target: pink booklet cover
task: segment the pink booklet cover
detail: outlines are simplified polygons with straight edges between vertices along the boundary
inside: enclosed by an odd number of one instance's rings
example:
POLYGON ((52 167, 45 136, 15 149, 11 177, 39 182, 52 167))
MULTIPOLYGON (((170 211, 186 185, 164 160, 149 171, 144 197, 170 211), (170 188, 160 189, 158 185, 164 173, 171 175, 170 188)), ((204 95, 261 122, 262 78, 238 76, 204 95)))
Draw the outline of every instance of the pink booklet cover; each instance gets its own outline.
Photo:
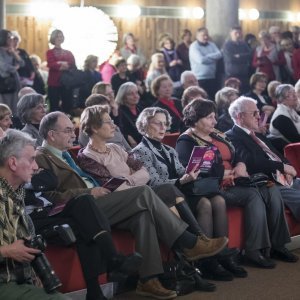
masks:
POLYGON ((104 184, 103 184, 102 188, 103 187, 111 191, 112 192, 114 191, 126 181, 126 179, 124 178, 113 177, 104 184))
POLYGON ((214 146, 195 146, 192 152, 190 157, 189 162, 186 168, 186 173, 190 173, 195 166, 195 165, 199 164, 199 165, 196 170, 196 171, 200 169, 201 171, 206 172, 210 170, 214 161, 215 161, 215 157, 217 148, 214 146))

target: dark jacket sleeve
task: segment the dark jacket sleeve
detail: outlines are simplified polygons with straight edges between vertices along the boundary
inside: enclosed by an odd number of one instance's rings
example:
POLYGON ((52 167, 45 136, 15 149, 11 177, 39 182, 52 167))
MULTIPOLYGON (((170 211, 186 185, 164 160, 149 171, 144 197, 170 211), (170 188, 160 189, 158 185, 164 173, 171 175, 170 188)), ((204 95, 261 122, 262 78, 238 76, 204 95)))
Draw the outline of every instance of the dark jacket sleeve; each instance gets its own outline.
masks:
POLYGON ((285 138, 289 140, 290 143, 293 143, 300 142, 300 135, 297 130, 290 118, 289 118, 286 116, 281 115, 277 117, 272 121, 272 124, 285 138))
MULTIPOLYGON (((283 162, 272 161, 262 149, 257 145, 257 146, 249 140, 247 141, 238 137, 230 131, 226 133, 233 144, 236 150, 237 155, 246 165, 248 173, 251 174, 262 172, 271 176, 271 174, 276 172, 276 170, 283 172, 284 165, 283 162)), ((273 152, 273 147, 271 145, 270 147, 273 152)), ((250 139, 250 136, 245 138, 250 139)), ((278 153, 276 151, 274 148, 274 152, 278 153)))
POLYGON ((176 149, 180 161, 183 166, 186 167, 188 164, 191 154, 193 150, 194 146, 196 146, 195 141, 194 143, 193 139, 188 136, 180 136, 178 140, 177 139, 176 149))

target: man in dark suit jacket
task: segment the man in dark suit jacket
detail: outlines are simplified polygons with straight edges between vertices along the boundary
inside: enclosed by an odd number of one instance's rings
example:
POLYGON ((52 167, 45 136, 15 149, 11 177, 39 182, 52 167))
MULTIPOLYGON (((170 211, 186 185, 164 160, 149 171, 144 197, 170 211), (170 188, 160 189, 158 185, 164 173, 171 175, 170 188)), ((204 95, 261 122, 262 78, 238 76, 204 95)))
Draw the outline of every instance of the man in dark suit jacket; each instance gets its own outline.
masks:
MULTIPOLYGON (((242 96, 233 102, 229 108, 229 112, 235 123, 232 129, 225 133, 234 145, 237 153, 247 166, 247 170, 250 175, 260 172, 267 174, 270 180, 276 184, 280 190, 283 199, 286 206, 288 206, 297 220, 300 221, 300 191, 292 188, 281 185, 275 180, 273 174, 280 172, 285 175, 286 180, 292 183, 292 179, 296 176, 296 171, 281 154, 276 151, 268 140, 263 135, 254 132, 259 129, 259 111, 256 105, 256 100, 242 96)), ((293 261, 297 260, 284 248, 276 252, 283 260, 293 261)))

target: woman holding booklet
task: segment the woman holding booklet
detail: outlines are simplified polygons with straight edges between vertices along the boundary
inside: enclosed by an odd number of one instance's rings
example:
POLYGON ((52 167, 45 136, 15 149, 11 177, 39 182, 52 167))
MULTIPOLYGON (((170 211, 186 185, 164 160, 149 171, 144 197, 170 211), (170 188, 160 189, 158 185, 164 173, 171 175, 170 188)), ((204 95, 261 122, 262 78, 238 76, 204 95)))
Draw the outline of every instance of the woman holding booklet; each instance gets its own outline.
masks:
MULTIPOLYGON (((179 191, 187 183, 195 180, 199 173, 196 169, 200 166, 197 164, 187 173, 185 169, 180 162, 175 149, 161 143, 171 123, 171 117, 167 110, 157 107, 143 109, 138 118, 136 124, 138 130, 143 136, 142 140, 132 151, 135 157, 143 162, 150 175, 149 185, 154 188, 166 183, 173 184, 179 191)), ((212 236, 227 236, 227 219, 225 202, 223 197, 219 195, 215 195, 209 198, 197 196, 190 196, 185 198, 190 204, 195 203, 194 207, 197 215, 197 220, 205 234, 212 236)), ((238 265, 230 254, 230 250, 226 250, 219 260, 215 258, 202 262, 201 269, 206 276, 213 279, 229 281, 233 279, 233 275, 239 277, 247 277, 247 272, 238 265)))
MULTIPOLYGON (((227 205, 234 206, 239 206, 244 208, 245 222, 245 257, 257 266, 263 268, 275 268, 275 263, 270 258, 270 249, 276 250, 283 247, 289 240, 289 235, 285 219, 283 202, 278 188, 274 185, 266 184, 260 187, 240 186, 235 179, 239 177, 249 177, 245 165, 238 157, 233 146, 228 140, 225 135, 214 128, 217 122, 215 118, 216 109, 215 105, 212 101, 206 100, 200 101, 196 99, 185 107, 183 114, 183 119, 188 129, 178 138, 176 147, 181 163, 185 166, 188 164, 191 154, 195 146, 211 147, 215 146, 217 149, 215 157, 217 158, 211 169, 205 176, 218 176, 222 180, 221 187, 227 205)), ((206 233, 209 237, 212 233, 216 234, 216 227, 212 227, 206 233)), ((218 234, 225 235, 227 231, 226 223, 218 234)), ((206 216, 200 214, 200 222, 201 218, 206 216)), ((204 224, 200 223, 202 227, 205 228, 204 224)))

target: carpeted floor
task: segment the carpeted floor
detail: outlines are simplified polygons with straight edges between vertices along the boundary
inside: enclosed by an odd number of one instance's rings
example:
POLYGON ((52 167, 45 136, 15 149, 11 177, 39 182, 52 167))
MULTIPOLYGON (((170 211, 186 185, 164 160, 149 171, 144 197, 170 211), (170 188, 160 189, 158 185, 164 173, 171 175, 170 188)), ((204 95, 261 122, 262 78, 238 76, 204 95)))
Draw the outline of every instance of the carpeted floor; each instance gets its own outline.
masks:
MULTIPOLYGON (((235 279, 230 282, 215 282, 217 285, 217 290, 211 293, 203 292, 194 292, 194 293, 176 298, 182 300, 196 300, 200 299, 211 300, 215 299, 226 300, 261 300, 259 299, 268 300, 296 300, 300 299, 300 260, 296 263, 286 263, 277 261, 277 265, 275 269, 268 270, 255 268, 250 266, 245 266, 248 272, 248 277, 244 279, 235 279)), ((127 300, 125 299, 136 300, 149 299, 151 298, 140 297, 136 295, 134 291, 116 296, 114 299, 119 300, 127 300)), ((300 256, 300 249, 298 249, 293 252, 300 256)))

